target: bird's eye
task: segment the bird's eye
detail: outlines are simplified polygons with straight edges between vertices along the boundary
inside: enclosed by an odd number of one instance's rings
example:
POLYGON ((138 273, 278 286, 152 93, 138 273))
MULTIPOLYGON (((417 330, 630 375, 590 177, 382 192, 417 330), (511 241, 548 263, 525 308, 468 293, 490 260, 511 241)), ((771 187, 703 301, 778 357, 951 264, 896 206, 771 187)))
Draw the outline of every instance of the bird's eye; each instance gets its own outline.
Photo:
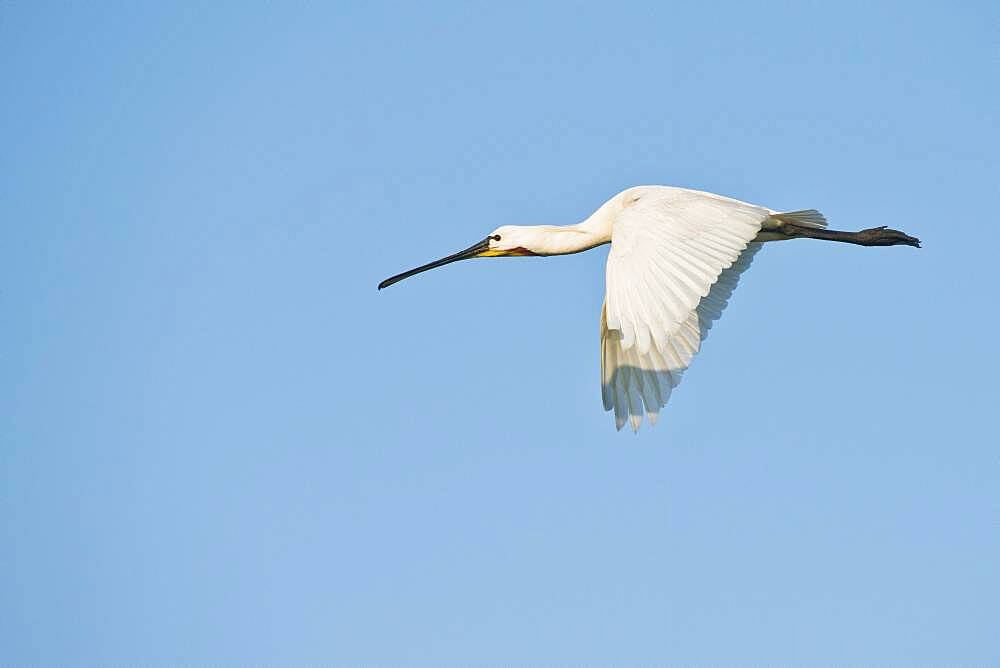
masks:
POLYGON ((494 235, 490 238, 495 241, 499 241, 501 240, 501 236, 499 235, 494 235))

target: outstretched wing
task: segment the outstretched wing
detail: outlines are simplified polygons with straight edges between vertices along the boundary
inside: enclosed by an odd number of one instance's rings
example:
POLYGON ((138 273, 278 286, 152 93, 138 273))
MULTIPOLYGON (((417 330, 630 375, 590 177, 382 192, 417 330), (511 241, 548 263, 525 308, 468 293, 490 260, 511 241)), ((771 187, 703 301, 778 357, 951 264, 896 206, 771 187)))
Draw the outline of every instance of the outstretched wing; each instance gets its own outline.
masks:
POLYGON ((607 265, 607 292, 602 317, 602 391, 606 410, 614 409, 619 430, 628 419, 636 431, 646 411, 652 423, 695 354, 713 321, 718 318, 742 271, 746 269, 760 244, 747 247, 771 212, 764 208, 696 191, 676 191, 668 195, 644 194, 619 214, 612 231, 612 246, 607 265))
POLYGON ((619 431, 628 420, 634 432, 641 424, 643 413, 647 414, 650 424, 655 424, 661 408, 666 405, 673 389, 680 383, 682 376, 714 323, 721 315, 738 283, 740 276, 749 266, 762 243, 750 243, 732 266, 724 270, 709 292, 689 314, 683 325, 660 346, 654 346, 644 355, 639 353, 636 347, 623 348, 621 331, 608 329, 606 321, 606 305, 602 312, 601 325, 602 367, 602 397, 605 410, 614 410, 616 426, 619 431))
POLYGON ((767 209, 701 192, 671 189, 665 192, 655 191, 641 194, 618 215, 612 228, 612 247, 607 260, 606 277, 607 328, 620 331, 625 350, 637 345, 639 354, 647 354, 651 346, 665 343, 709 291, 723 270, 731 265, 760 230, 763 222, 772 213, 767 209))

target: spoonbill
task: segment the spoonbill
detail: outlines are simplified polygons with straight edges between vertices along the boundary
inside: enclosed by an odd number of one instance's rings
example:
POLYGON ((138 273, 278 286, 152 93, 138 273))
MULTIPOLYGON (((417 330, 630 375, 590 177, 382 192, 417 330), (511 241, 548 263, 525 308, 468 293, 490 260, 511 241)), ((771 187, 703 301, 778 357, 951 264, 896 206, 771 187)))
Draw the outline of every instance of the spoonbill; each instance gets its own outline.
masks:
POLYGON ((606 292, 600 321, 602 402, 606 411, 613 410, 618 431, 627 423, 637 432, 645 414, 652 426, 734 291, 740 277, 765 242, 799 238, 821 239, 865 246, 920 245, 919 239, 885 226, 853 232, 830 230, 823 215, 815 209, 782 212, 707 192, 666 186, 637 186, 613 196, 584 221, 573 225, 501 226, 470 248, 388 278, 378 285, 379 290, 424 271, 464 259, 492 257, 567 255, 611 243, 606 266, 606 292))

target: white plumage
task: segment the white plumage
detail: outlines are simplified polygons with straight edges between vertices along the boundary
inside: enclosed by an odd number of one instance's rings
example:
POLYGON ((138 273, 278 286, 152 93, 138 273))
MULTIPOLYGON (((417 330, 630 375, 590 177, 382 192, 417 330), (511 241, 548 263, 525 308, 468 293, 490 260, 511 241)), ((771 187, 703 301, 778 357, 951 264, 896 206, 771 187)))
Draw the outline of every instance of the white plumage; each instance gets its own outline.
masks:
POLYGON ((637 431, 645 411, 651 424, 655 424, 659 411, 668 401, 672 391, 678 384, 712 325, 721 315, 739 280, 740 274, 748 268, 761 243, 750 243, 733 265, 723 270, 707 294, 671 334, 657 337, 658 343, 642 354, 635 345, 629 348, 624 345, 622 331, 607 328, 606 306, 602 309, 601 328, 601 385, 604 410, 614 410, 616 428, 621 429, 627 421, 637 431))
MULTIPOLYGON (((780 226, 782 214, 754 205, 708 193, 674 188, 653 187, 633 189, 622 194, 622 209, 612 224, 612 247, 608 257, 606 273, 606 294, 601 327, 602 353, 602 396, 605 409, 614 411, 617 429, 628 421, 634 430, 639 429, 644 412, 652 425, 699 348, 713 322, 719 318, 741 275, 761 246, 751 241, 764 229, 780 226)), ((820 228, 826 222, 817 211, 784 214, 799 222, 820 228)))
POLYGON ((558 255, 578 252, 611 242, 606 271, 606 294, 601 316, 601 386, 604 409, 613 411, 618 430, 628 423, 637 431, 645 414, 653 424, 715 321, 719 318, 739 280, 764 242, 803 236, 873 246, 904 244, 918 246, 920 241, 897 231, 881 228, 852 232, 827 231, 825 218, 816 210, 780 212, 706 192, 663 186, 642 186, 628 189, 610 199, 582 223, 564 226, 502 226, 471 248, 388 279, 379 285, 380 289, 421 271, 466 258, 529 255, 558 255))

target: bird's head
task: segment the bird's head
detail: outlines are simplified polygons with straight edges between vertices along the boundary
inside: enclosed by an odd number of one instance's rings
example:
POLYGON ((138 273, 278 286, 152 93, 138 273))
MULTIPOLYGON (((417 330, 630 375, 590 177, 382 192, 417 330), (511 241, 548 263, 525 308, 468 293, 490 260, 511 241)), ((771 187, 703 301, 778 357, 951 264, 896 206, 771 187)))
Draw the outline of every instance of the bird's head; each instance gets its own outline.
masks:
POLYGON ((492 231, 486 240, 489 246, 478 257, 530 256, 542 254, 540 247, 542 241, 540 233, 541 226, 502 226, 492 231))
POLYGON ((527 256, 544 254, 531 250, 539 242, 538 233, 535 228, 519 226, 502 226, 490 233, 486 238, 470 247, 459 252, 391 277, 381 282, 378 286, 379 290, 394 284, 413 275, 460 260, 482 257, 527 256))

